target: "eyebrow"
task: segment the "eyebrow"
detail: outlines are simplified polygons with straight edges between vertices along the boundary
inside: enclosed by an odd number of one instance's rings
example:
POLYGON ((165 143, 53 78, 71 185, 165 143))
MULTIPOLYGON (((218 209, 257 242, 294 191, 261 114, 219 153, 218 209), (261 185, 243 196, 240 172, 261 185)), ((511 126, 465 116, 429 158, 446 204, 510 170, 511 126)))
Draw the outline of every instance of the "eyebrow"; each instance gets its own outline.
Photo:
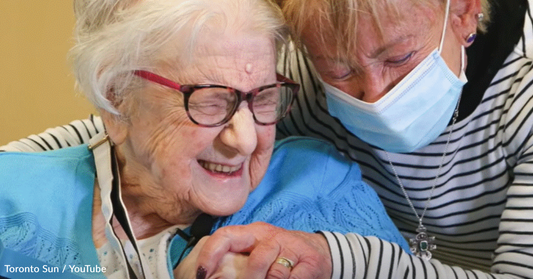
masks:
MULTIPOLYGON (((381 46, 370 54, 368 57, 373 58, 375 58, 379 56, 393 46, 399 43, 405 42, 406 41, 416 36, 409 34, 407 35, 403 35, 396 38, 388 42, 381 46)), ((336 62, 342 62, 342 59, 335 57, 327 55, 321 54, 316 55, 308 54, 311 59, 317 59, 328 60, 336 62)))
POLYGON ((414 35, 410 34, 406 35, 403 35, 396 38, 388 42, 381 46, 370 54, 369 58, 375 58, 379 56, 387 50, 393 46, 399 43, 401 43, 406 41, 409 39, 414 37, 414 35))

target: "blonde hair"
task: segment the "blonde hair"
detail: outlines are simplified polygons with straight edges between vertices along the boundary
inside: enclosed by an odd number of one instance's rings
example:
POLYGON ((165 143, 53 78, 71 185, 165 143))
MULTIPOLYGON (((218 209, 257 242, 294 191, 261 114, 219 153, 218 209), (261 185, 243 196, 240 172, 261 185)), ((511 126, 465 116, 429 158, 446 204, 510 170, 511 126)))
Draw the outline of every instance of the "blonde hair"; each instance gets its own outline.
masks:
POLYGON ((194 59, 193 54, 197 37, 202 36, 205 28, 226 28, 230 26, 246 31, 250 30, 257 34, 269 36, 279 44, 284 42, 287 32, 279 7, 269 0, 74 0, 74 7, 77 20, 75 31, 76 43, 70 54, 78 87, 96 107, 120 116, 120 112, 113 105, 131 97, 128 93, 140 85, 133 82, 133 71, 140 69, 153 70, 161 60, 170 59, 177 61, 187 58, 194 59), (181 44, 172 48, 181 50, 180 57, 166 57, 169 43, 179 42, 181 44))
MULTIPOLYGON (((304 0, 284 0, 278 2, 281 6, 294 41, 299 47, 303 49, 301 39, 305 29, 311 26, 320 33, 318 38, 323 41, 328 40, 333 40, 341 57, 350 56, 349 54, 356 44, 356 33, 353 29, 357 26, 360 13, 371 15, 374 24, 377 28, 378 36, 382 36, 382 24, 380 15, 386 14, 394 18, 398 18, 401 16, 398 10, 398 0, 316 0, 312 1, 304 0)), ((482 11, 484 15, 483 20, 478 24, 478 32, 485 32, 487 26, 490 19, 490 9, 489 0, 481 0, 482 11)), ((445 0, 412 0, 415 5, 423 5, 436 8, 440 5, 444 10, 445 0)))

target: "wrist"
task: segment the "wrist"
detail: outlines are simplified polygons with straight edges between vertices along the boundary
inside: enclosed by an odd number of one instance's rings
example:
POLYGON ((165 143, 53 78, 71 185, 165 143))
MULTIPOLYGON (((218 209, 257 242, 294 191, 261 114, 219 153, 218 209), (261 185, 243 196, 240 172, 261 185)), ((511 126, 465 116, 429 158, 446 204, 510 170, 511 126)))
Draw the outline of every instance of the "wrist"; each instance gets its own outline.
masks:
POLYGON ((328 279, 332 278, 333 274, 333 264, 330 247, 329 243, 325 234, 321 231, 316 231, 315 234, 316 238, 316 242, 319 247, 320 254, 323 256, 323 262, 326 266, 326 274, 328 279))

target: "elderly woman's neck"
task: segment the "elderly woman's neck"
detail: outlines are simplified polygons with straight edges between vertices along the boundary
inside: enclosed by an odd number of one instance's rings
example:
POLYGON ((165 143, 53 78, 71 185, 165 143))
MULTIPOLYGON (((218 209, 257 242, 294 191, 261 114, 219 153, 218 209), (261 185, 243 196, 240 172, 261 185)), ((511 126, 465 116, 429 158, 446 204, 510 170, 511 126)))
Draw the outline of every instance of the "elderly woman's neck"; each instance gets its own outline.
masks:
MULTIPOLYGON (((172 224, 163 220, 157 216, 148 214, 149 215, 140 214, 135 211, 135 213, 129 212, 128 213, 131 223, 131 227, 135 235, 138 240, 151 237, 163 231, 163 230, 178 224, 172 224)), ((96 248, 102 247, 108 240, 105 233, 105 226, 106 222, 101 207, 100 191, 98 183, 97 181, 95 185, 93 208, 93 224, 92 228, 93 240, 96 248)), ((128 237, 115 216, 114 219, 113 224, 114 230, 118 237, 123 240, 128 240, 128 237)), ((188 226, 188 224, 183 224, 183 227, 188 226)))
POLYGON ((127 210, 131 223, 132 228, 137 238, 142 239, 152 236, 167 228, 177 225, 189 226, 201 213, 198 209, 193 208, 177 196, 168 195, 153 179, 149 172, 137 165, 128 161, 119 148, 117 148, 116 153, 119 166, 119 170, 121 182, 121 195, 127 210))
POLYGON ((156 234, 167 228, 178 225, 188 226, 202 213, 198 211, 187 211, 182 208, 175 202, 169 201, 147 196, 145 191, 141 186, 134 184, 128 184, 122 183, 122 197, 130 219, 132 228, 138 239, 146 238, 156 234))

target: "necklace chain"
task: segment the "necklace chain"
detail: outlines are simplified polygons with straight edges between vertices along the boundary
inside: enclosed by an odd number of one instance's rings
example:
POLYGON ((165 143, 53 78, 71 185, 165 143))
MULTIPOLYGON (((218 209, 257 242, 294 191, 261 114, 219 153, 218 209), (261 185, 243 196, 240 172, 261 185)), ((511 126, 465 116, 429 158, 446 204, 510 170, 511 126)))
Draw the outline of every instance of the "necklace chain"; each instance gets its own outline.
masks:
MULTIPOLYGON (((450 142, 454 127, 458 117, 459 112, 458 112, 460 100, 460 96, 457 103, 452 120, 452 124, 448 136, 441 161, 437 170, 437 173, 434 180, 433 179, 433 184, 421 215, 419 215, 407 193, 407 192, 390 158, 389 153, 385 151, 386 156, 388 161, 402 191, 410 207, 414 213, 419 222, 419 225, 417 229, 418 234, 416 238, 417 240, 422 233, 426 241, 428 238, 432 241, 434 241, 434 237, 429 237, 426 233, 426 229, 423 224, 423 219, 428 208, 437 184, 438 179, 440 176, 440 172, 444 163, 445 158, 447 154, 448 146, 450 142)), ((427 255, 427 259, 431 258, 431 254, 429 251, 425 251, 427 255)), ((420 245, 420 241, 417 241, 412 239, 411 242, 417 242, 414 244, 420 245)), ((436 245, 431 243, 432 249, 436 249, 436 245)))

